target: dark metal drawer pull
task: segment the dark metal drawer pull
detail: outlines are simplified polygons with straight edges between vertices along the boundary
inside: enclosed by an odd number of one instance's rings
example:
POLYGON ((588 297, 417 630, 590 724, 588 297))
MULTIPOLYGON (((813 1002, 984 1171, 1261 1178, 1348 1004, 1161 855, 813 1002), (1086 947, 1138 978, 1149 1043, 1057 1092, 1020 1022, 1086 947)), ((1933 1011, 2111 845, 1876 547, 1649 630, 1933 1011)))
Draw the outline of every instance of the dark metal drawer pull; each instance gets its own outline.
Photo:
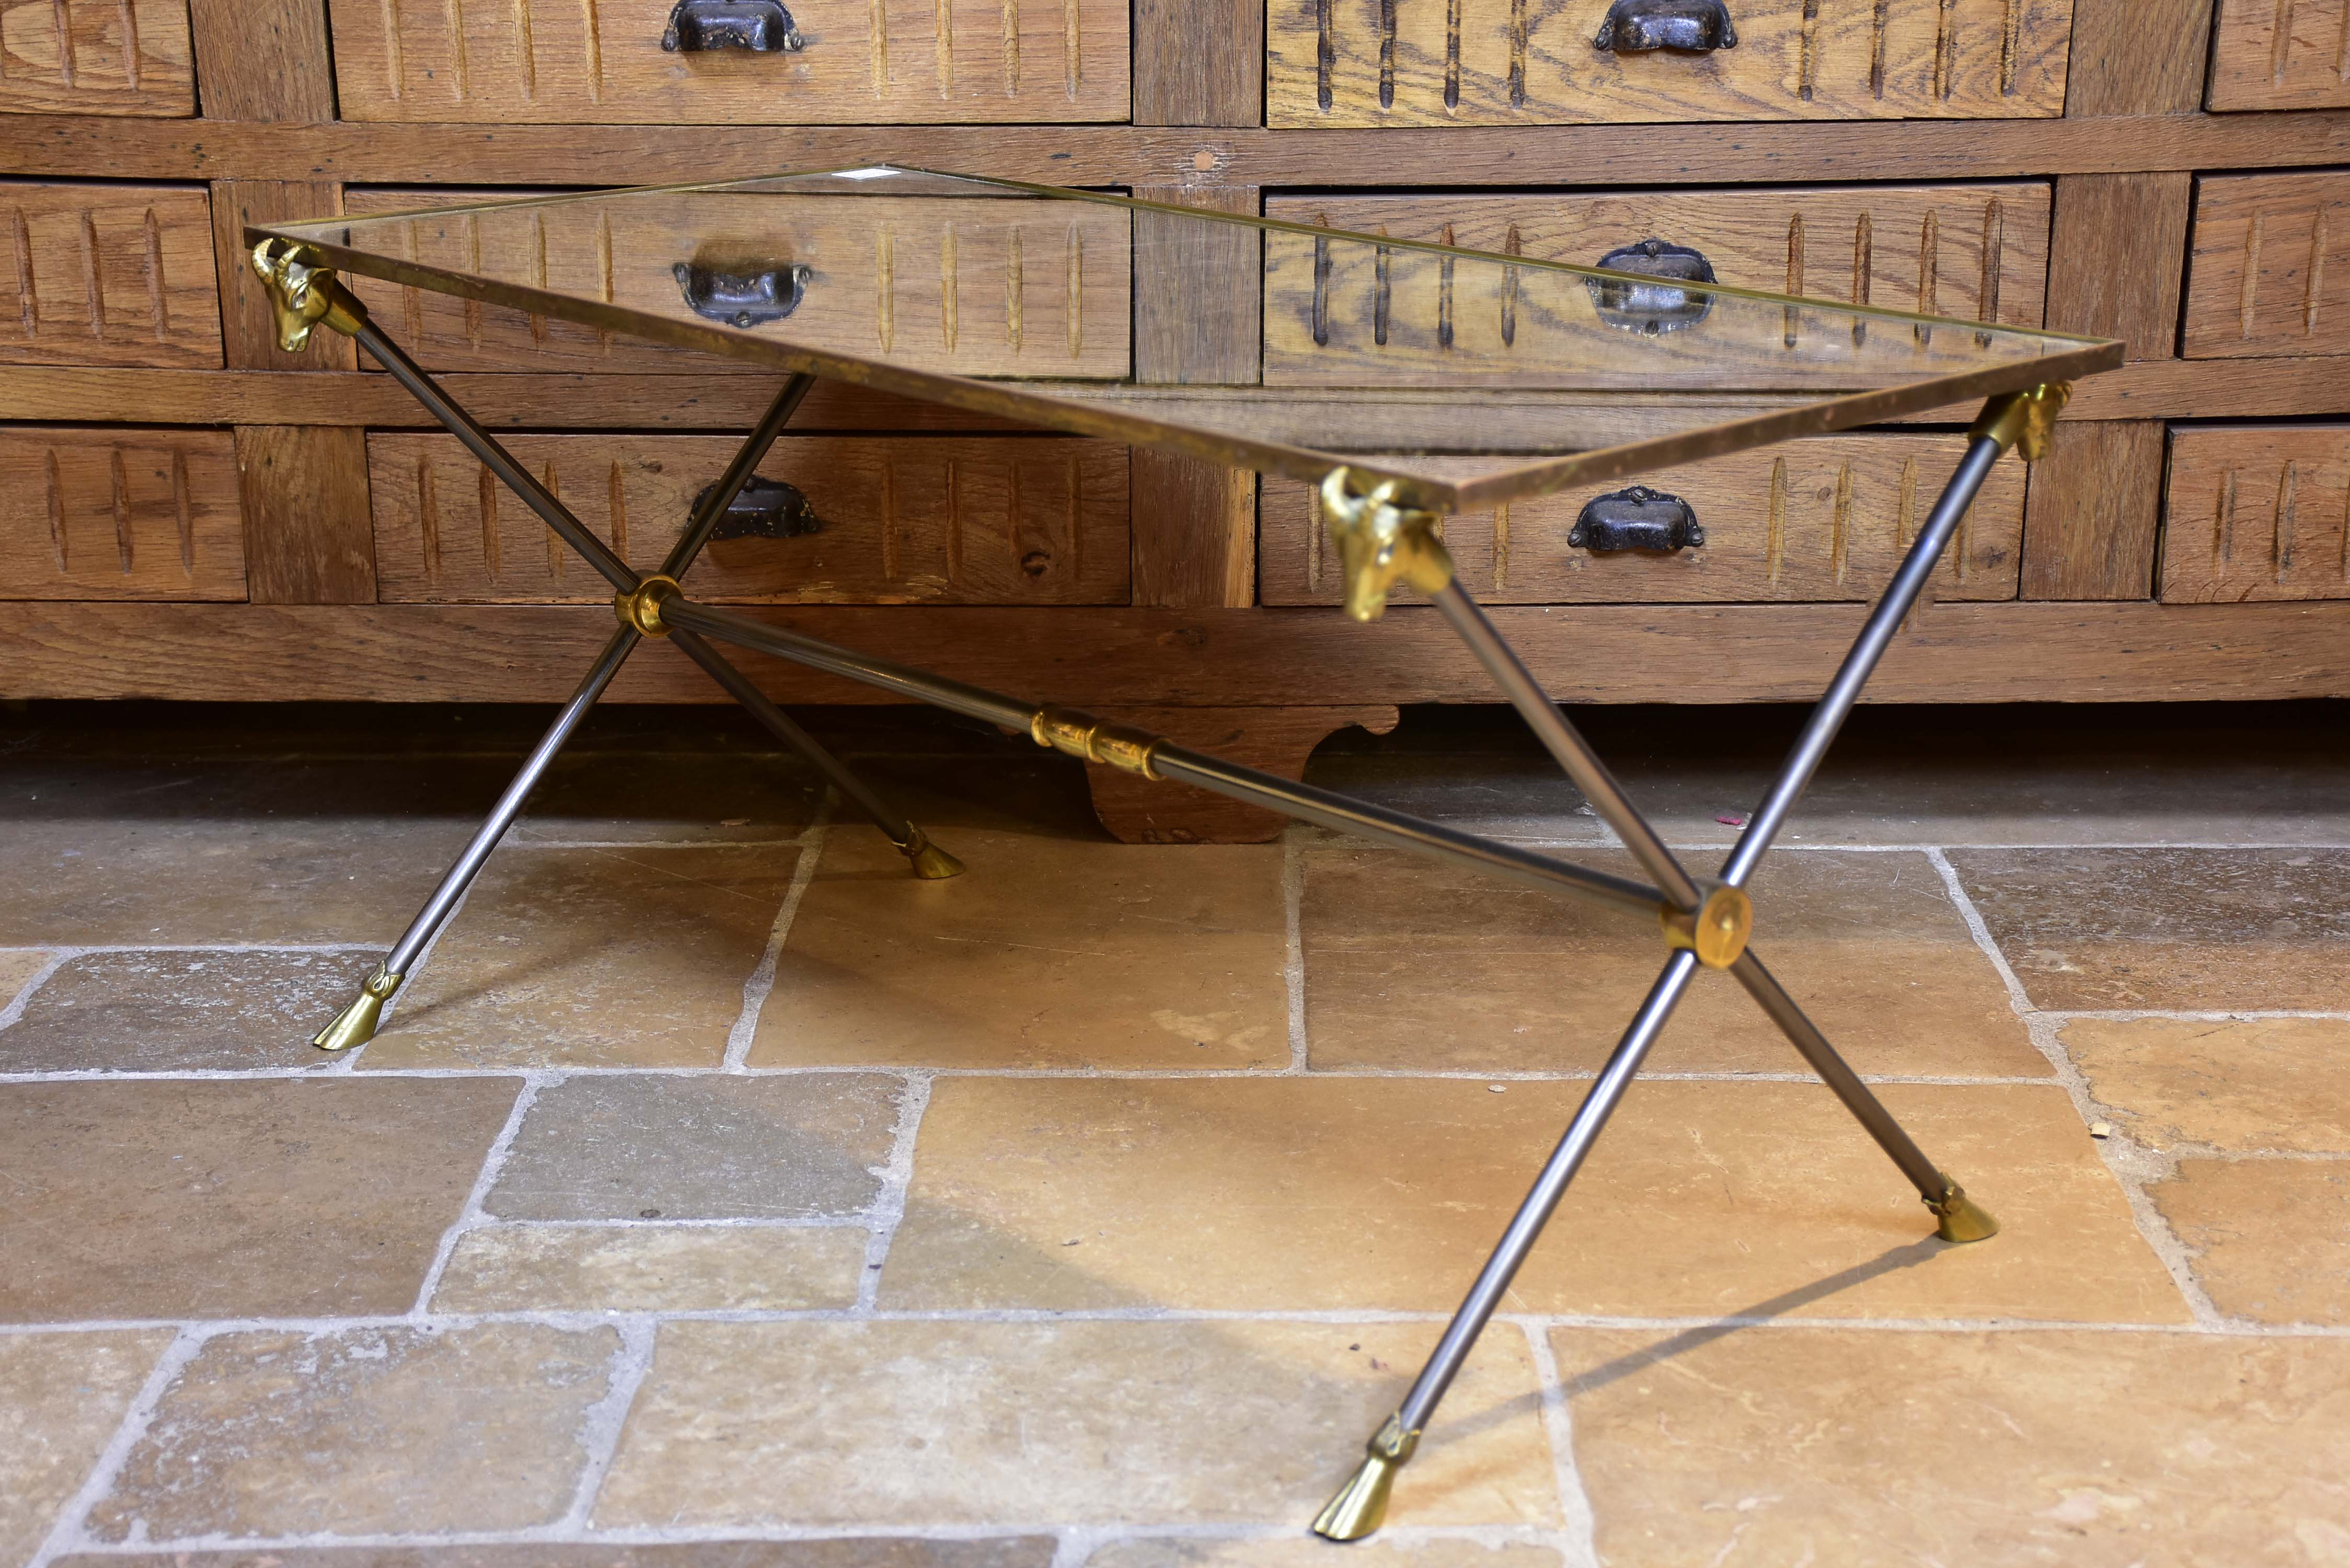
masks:
POLYGON ((1734 47, 1738 38, 1723 0, 1614 0, 1593 41, 1596 50, 1626 53, 1664 50, 1705 53, 1734 47))
POLYGON ((1631 550, 1669 553, 1705 545, 1705 534, 1690 504, 1678 496, 1638 485, 1595 498, 1583 507, 1568 536, 1568 545, 1600 555, 1631 550))
MULTIPOLYGON (((789 483, 754 475, 730 503, 710 536, 712 543, 748 537, 782 539, 815 534, 825 526, 803 491, 789 483)), ((693 510, 699 512, 715 485, 705 486, 694 498, 693 510)))
POLYGON ((1658 282, 1595 278, 1586 279, 1598 316, 1608 324, 1652 336, 1682 329, 1705 320, 1713 305, 1712 293, 1677 286, 1717 281, 1709 261, 1697 250, 1653 238, 1607 252, 1594 265, 1609 271, 1634 274, 1658 282))
POLYGON ((660 47, 668 52, 798 52, 806 46, 782 0, 680 0, 671 11, 660 47))
POLYGON ((785 318, 797 307, 815 272, 804 264, 754 265, 740 271, 723 269, 697 262, 674 264, 672 271, 688 306, 703 317, 745 328, 785 318))

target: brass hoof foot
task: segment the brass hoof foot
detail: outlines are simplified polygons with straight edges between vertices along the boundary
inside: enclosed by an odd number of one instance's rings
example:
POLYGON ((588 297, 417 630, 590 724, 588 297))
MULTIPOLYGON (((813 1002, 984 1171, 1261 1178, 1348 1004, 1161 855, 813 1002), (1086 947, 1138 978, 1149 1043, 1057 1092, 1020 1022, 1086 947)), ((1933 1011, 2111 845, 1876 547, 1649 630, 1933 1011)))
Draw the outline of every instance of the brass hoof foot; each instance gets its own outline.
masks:
POLYGON ((373 1037, 380 1021, 383 1003, 398 989, 402 977, 387 973, 381 964, 363 984, 359 996, 311 1040, 314 1046, 333 1053, 360 1045, 373 1037))
POLYGON ((1939 1218, 1937 1235, 1943 1241, 1955 1243, 1973 1242, 1988 1239, 1998 1233, 2000 1224, 1991 1214, 1970 1199, 1956 1183, 1948 1183, 1940 1199, 1926 1199, 1926 1206, 1939 1218))
POLYGON ((949 879, 964 874, 966 868, 963 863, 929 840, 920 827, 914 827, 910 842, 897 846, 908 858, 913 874, 918 879, 931 880, 949 879))
POLYGON ((1367 1457, 1345 1485, 1332 1498, 1312 1523, 1313 1533, 1336 1542, 1362 1540, 1376 1532, 1383 1522, 1395 1474, 1416 1449, 1419 1432, 1404 1432, 1397 1417, 1391 1417, 1367 1445, 1367 1457))

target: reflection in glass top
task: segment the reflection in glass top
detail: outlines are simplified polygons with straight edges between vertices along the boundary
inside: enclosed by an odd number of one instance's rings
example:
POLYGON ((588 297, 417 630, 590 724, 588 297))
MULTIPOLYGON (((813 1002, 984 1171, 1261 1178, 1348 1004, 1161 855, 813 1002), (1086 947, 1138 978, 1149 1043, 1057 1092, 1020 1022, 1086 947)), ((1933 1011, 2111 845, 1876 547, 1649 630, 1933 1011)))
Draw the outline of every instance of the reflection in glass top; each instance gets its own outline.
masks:
MULTIPOLYGON (((1399 477, 1429 505, 1480 503, 2087 373, 2119 362, 2119 347, 2081 338, 1772 295, 1713 284, 1680 247, 1658 243, 1615 253, 1614 271, 1147 203, 1041 186, 877 167, 684 187, 651 188, 269 226, 266 232, 318 244, 345 273, 510 305, 545 317, 866 383, 916 397, 1311 479, 1338 462, 1399 477), (1137 382, 1135 322, 1212 342, 1259 341, 1262 376, 1239 393, 1137 382), (1482 453, 1485 462, 1412 462, 1412 455, 1482 453)), ((354 284, 395 334, 381 285, 354 284)))

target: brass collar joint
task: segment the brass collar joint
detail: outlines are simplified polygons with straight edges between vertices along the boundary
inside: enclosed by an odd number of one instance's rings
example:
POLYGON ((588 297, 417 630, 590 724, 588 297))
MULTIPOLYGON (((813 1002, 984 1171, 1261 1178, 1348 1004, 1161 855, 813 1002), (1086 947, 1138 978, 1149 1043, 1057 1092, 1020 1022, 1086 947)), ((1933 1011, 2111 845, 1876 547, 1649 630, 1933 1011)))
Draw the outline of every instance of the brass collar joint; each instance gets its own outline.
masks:
POLYGON ((2071 383, 2056 382, 2041 385, 2027 390, 2002 394, 1991 400, 1970 430, 1970 440, 1987 438, 1996 441, 2003 451, 2018 447, 2026 463, 2036 463, 2046 456, 2059 412, 2071 395, 2071 383))
POLYGON ((660 605, 682 593, 675 578, 652 574, 642 578, 635 590, 616 595, 613 603, 619 623, 649 637, 667 637, 671 629, 660 618, 660 605))
POLYGON ((1038 709, 1030 721, 1030 735, 1039 745, 1155 780, 1162 778, 1154 766, 1157 750, 1165 743, 1163 737, 1138 728, 1112 723, 1076 710, 1049 706, 1038 709))
POLYGON ((306 348, 314 327, 320 324, 346 336, 354 335, 368 317, 364 306, 348 291, 315 248, 274 236, 263 240, 250 252, 249 264, 269 296, 276 316, 280 348, 293 354, 306 348))
POLYGON ((1750 898, 1742 889, 1716 883, 1704 890, 1702 900, 1694 910, 1681 910, 1667 903, 1658 906, 1665 940, 1670 947, 1689 949, 1708 967, 1724 970, 1735 963, 1744 951, 1752 931, 1753 911, 1750 898))
POLYGON ((1398 483, 1390 480, 1358 496, 1350 490, 1351 470, 1342 467, 1332 470, 1319 487, 1320 508, 1329 532, 1339 551, 1346 581, 1346 614, 1361 623, 1383 615, 1388 595, 1399 582, 1431 596, 1451 582, 1455 570, 1442 542, 1440 518, 1432 513, 1397 504, 1398 483))

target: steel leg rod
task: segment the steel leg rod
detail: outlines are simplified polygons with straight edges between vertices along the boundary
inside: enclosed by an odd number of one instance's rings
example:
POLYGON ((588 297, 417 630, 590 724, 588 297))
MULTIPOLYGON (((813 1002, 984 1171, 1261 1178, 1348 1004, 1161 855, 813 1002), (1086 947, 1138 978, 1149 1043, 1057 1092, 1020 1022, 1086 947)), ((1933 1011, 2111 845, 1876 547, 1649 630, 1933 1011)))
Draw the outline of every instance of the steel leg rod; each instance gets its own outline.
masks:
MULTIPOLYGON (((1147 747, 1153 776, 1196 785, 1305 820, 1454 862, 1467 864, 1552 891, 1654 919, 1669 909, 1658 888, 1409 816, 1182 748, 1140 732, 1124 732, 1138 749, 1147 747)), ((1055 711, 922 670, 865 656, 729 611, 674 597, 660 606, 663 623, 777 657, 1022 732, 1035 733, 1040 716, 1055 711)))
POLYGON ((787 379, 762 419, 743 442, 722 476, 712 485, 659 569, 659 575, 675 579, 682 576, 699 555, 711 535, 815 384, 815 376, 797 372, 787 379))
POLYGON ((610 639, 594 666, 527 757, 484 821, 355 1000, 312 1040, 314 1045, 334 1052, 359 1044, 373 1035, 383 1004, 451 914, 552 763, 640 640, 639 632, 623 627, 610 639))
POLYGON ((1331 1540, 1355 1540, 1369 1533, 1379 1524, 1395 1472, 1415 1449, 1423 1428, 1501 1301, 1683 994, 1699 965, 1694 952, 1673 952, 1591 1089, 1397 1412, 1371 1440, 1363 1465, 1314 1521, 1315 1532, 1331 1540))
POLYGON ((1686 909, 1694 909, 1701 899, 1700 890, 1630 800, 1601 760, 1548 696, 1482 610, 1454 578, 1430 597, 1436 607, 1492 677, 1541 742, 1609 825, 1667 897, 1686 909))
POLYGON ((1959 524, 2006 446, 1991 436, 1977 436, 1934 506, 1925 524, 1801 732, 1778 777, 1724 862, 1721 880, 1734 888, 1743 887, 1804 791, 1902 622, 1919 597, 1959 524))
POLYGON ((673 628, 670 639, 770 732, 809 762, 910 859, 917 876, 924 879, 944 879, 962 873, 962 863, 927 839, 928 836, 768 700, 756 685, 719 651, 692 631, 673 628))
POLYGON ((352 336, 440 422, 459 439, 484 465, 537 514, 566 543, 620 592, 633 591, 641 578, 509 454, 473 417, 450 399, 418 364, 362 317, 352 336))

